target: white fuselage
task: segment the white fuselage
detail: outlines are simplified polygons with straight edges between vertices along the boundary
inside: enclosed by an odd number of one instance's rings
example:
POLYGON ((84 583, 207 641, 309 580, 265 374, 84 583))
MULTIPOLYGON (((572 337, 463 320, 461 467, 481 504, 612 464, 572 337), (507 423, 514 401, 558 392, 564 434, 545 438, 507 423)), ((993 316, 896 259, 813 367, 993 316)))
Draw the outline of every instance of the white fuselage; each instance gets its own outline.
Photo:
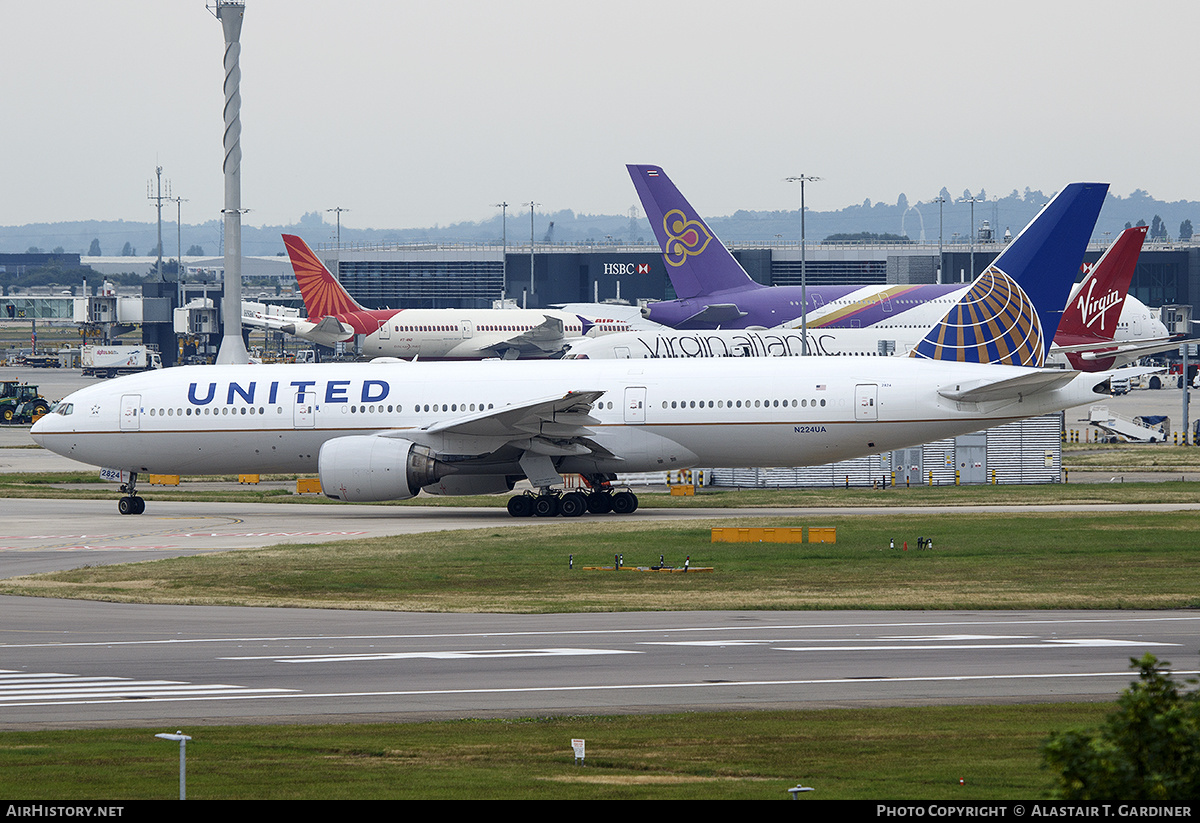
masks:
POLYGON ((322 444, 337 437, 388 432, 425 444, 465 474, 513 474, 523 437, 554 438, 553 426, 527 434, 496 429, 509 445, 496 449, 495 440, 422 434, 425 428, 521 404, 577 392, 604 392, 591 409, 590 441, 597 446, 588 453, 559 459, 559 472, 635 472, 701 465, 719 467, 816 465, 944 438, 1092 401, 1098 375, 1078 375, 1063 387, 974 404, 951 400, 942 394, 1035 372, 1018 367, 846 357, 775 360, 503 362, 184 367, 118 379, 74 392, 33 427, 33 438, 44 447, 87 464, 138 472, 203 474, 314 471, 322 444))
POLYGON ((361 353, 370 357, 435 360, 474 360, 501 356, 531 358, 543 358, 559 353, 569 342, 639 328, 607 312, 585 313, 559 310, 491 309, 441 309, 365 310, 339 320, 328 318, 321 322, 273 312, 266 304, 243 303, 243 325, 280 330, 320 345, 331 346, 360 337, 361 353))
MULTIPOLYGON (((804 352, 803 335, 798 325, 762 330, 679 330, 665 329, 627 332, 571 343, 563 356, 567 359, 643 359, 713 357, 780 357, 799 356, 804 352)), ((938 299, 901 311, 895 318, 862 328, 845 328, 810 325, 807 330, 809 352, 815 355, 904 356, 945 316, 949 306, 938 299)), ((1154 339, 1169 340, 1169 334, 1164 326, 1143 303, 1127 296, 1118 324, 1113 332, 1115 341, 1154 339)), ((1047 365, 1067 366, 1066 358, 1052 350, 1047 365)), ((955 293, 950 305, 962 297, 955 293)))

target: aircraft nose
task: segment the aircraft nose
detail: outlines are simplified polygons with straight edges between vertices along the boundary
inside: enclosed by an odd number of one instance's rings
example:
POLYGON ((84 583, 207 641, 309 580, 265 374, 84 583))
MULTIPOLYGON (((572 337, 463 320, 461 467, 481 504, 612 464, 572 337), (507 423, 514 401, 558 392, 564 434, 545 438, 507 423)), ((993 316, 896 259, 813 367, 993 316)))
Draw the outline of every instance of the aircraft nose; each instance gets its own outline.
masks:
POLYGON ((50 422, 51 418, 57 416, 53 414, 46 414, 33 424, 30 431, 31 436, 35 443, 40 446, 44 446, 43 440, 44 436, 50 429, 50 422))

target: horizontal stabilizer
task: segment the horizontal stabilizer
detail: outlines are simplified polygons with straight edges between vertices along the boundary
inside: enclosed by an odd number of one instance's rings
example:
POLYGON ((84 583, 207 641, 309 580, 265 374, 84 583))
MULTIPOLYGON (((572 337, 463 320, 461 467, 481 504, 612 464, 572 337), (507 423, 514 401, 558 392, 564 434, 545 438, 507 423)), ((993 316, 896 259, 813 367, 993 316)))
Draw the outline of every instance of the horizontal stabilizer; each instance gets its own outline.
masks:
POLYGON ((953 401, 974 403, 1021 399, 1045 391, 1049 391, 1066 385, 1078 376, 1079 372, 1057 369, 1039 369, 998 381, 983 379, 955 385, 939 390, 940 395, 953 401))
POLYGON ((1088 361, 1103 360, 1120 354, 1125 361, 1161 352, 1177 350, 1180 346, 1200 342, 1195 340, 1178 340, 1164 341, 1160 339, 1154 340, 1146 340, 1122 341, 1118 344, 1106 348, 1101 346, 1081 347, 1065 347, 1065 351, 1079 351, 1081 359, 1088 361))
POLYGON ((693 328, 710 326, 714 328, 726 325, 746 316, 747 312, 741 311, 736 304, 708 304, 704 309, 680 323, 680 327, 687 328, 693 328))
POLYGON ((319 322, 315 324, 304 320, 296 320, 285 324, 280 327, 282 331, 319 344, 332 347, 335 343, 350 340, 354 335, 354 330, 345 326, 333 316, 326 316, 319 322))

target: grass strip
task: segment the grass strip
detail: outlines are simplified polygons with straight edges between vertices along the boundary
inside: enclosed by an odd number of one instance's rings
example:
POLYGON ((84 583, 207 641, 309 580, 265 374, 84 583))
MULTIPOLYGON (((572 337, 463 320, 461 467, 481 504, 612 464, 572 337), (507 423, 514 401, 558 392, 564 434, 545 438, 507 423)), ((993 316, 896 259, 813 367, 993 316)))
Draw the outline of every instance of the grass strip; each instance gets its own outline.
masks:
POLYGON ((1030 514, 935 513, 876 516, 751 518, 642 524, 635 519, 560 521, 519 527, 438 532, 313 545, 289 545, 41 574, 0 581, 0 593, 134 602, 454 612, 547 613, 662 610, 949 609, 1061 609, 1192 608, 1200 606, 1200 554, 1194 550, 1200 512, 1163 514, 1066 512, 1030 514), (713 526, 835 526, 838 542, 830 544, 711 543, 713 526), (668 564, 714 567, 712 574, 669 574, 583 570, 584 566, 612 566, 618 553, 627 567, 657 565, 661 555, 668 564), (917 551, 918 537, 933 539, 933 550, 917 551))
MULTIPOLYGON (((194 738, 187 746, 187 798, 191 799, 788 799, 787 789, 800 782, 817 790, 805 799, 966 800, 1035 799, 1048 797, 1051 775, 1041 767, 1039 745, 1053 731, 1098 724, 1111 704, 1069 703, 1029 705, 850 709, 449 721, 395 724, 283 726, 215 726, 183 729, 194 738), (574 765, 571 739, 586 739, 586 766, 574 765)), ((151 736, 166 729, 101 729, 0 733, 0 794, 9 802, 22 800, 105 800, 172 799, 178 796, 178 747, 151 736)))

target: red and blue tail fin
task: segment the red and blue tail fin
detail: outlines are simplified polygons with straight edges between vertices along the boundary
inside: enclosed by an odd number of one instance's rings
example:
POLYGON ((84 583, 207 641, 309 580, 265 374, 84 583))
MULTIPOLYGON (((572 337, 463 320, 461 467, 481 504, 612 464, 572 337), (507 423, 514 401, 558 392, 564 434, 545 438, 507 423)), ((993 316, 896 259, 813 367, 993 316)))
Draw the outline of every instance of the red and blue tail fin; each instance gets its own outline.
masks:
POLYGON ((669 277, 678 298, 683 299, 734 289, 751 289, 763 287, 751 278, 659 167, 646 165, 627 165, 628 170, 664 256, 669 277))
POLYGON ((316 322, 327 316, 337 316, 364 310, 339 283, 305 242, 297 236, 284 234, 282 237, 288 252, 309 319, 316 322))
POLYGON ((912 351, 909 356, 939 360, 1043 367, 1107 192, 1107 184, 1072 183, 1063 189, 1024 229, 973 284, 961 301, 938 323, 912 351))

